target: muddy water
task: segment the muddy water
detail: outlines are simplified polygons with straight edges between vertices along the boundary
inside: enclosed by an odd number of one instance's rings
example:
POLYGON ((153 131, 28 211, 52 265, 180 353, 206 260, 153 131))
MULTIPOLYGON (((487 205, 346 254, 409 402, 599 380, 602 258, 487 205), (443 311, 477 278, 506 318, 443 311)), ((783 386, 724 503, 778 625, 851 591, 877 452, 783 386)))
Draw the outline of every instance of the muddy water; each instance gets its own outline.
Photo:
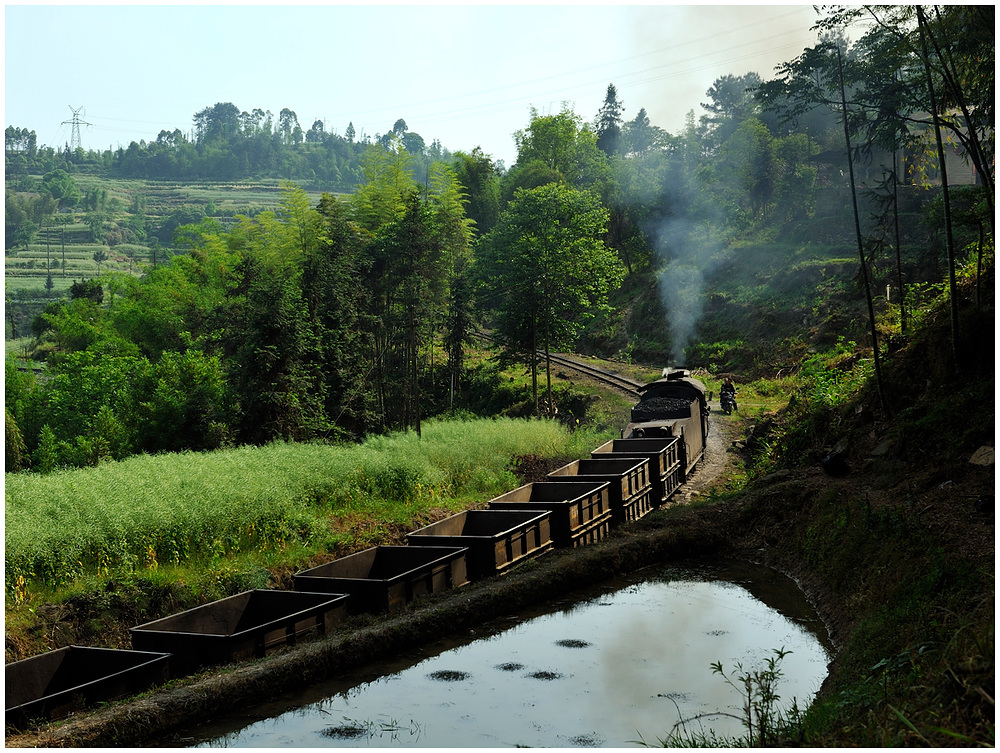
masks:
POLYGON ((807 705, 825 677, 831 650, 826 630, 793 581, 767 568, 740 562, 684 567, 648 568, 629 577, 570 597, 547 608, 490 624, 456 640, 442 641, 406 657, 368 667, 307 690, 191 730, 170 744, 212 747, 514 747, 629 747, 641 741, 655 745, 682 717, 690 730, 735 736, 745 733, 739 718, 743 706, 739 694, 711 669, 716 661, 731 675, 739 664, 746 670, 761 668, 775 648, 791 651, 779 664, 783 675, 777 688, 785 706, 795 699, 800 707, 807 705))

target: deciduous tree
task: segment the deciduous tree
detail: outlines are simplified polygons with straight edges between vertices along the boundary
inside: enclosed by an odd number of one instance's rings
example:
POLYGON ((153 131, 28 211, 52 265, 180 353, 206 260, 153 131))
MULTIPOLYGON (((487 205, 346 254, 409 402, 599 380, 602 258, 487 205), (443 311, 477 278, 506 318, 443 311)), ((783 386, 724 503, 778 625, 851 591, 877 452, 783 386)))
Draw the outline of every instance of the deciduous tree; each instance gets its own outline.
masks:
POLYGON ((477 259, 477 276, 481 301, 492 313, 494 329, 508 355, 528 365, 532 373, 533 393, 537 409, 537 377, 538 349, 544 350, 547 370, 550 348, 571 346, 587 320, 606 307, 608 293, 622 282, 624 271, 617 257, 602 241, 609 214, 594 194, 553 183, 530 190, 519 190, 510 206, 502 213, 498 225, 480 244, 477 259))

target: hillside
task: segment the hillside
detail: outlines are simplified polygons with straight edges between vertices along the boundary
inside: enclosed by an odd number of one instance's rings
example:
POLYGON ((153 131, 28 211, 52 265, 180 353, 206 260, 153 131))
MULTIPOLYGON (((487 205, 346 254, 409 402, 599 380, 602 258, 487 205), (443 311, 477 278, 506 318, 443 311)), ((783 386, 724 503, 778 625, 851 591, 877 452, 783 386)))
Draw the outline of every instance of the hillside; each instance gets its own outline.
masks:
MULTIPOLYGON (((909 342, 888 357, 884 374, 893 394, 893 415, 883 415, 871 383, 840 405, 803 407, 804 390, 787 408, 749 418, 741 427, 717 417, 713 449, 698 494, 620 531, 602 543, 579 550, 562 550, 500 579, 430 601, 399 618, 376 620, 329 641, 312 643, 236 670, 199 676, 154 693, 7 740, 8 746, 144 745, 195 718, 262 699, 306 678, 368 661, 450 630, 467 628, 509 609, 545 600, 574 587, 649 564, 712 553, 744 557, 767 563, 796 578, 818 607, 839 651, 817 700, 786 745, 850 746, 990 744, 994 735, 994 583, 995 544, 993 438, 994 354, 990 348, 963 347, 957 369, 950 358, 948 312, 939 308, 909 342), (841 453, 841 471, 825 472, 819 462, 833 451, 841 453), (733 486, 740 472, 739 465, 755 480, 733 486), (727 442, 731 442, 730 463, 720 462, 727 442)), ((963 290, 963 329, 993 343, 993 305, 973 306, 970 286, 963 290)), ((538 480, 555 459, 521 466, 521 481, 538 480)), ((125 588, 104 597, 128 598, 125 588)))
MULTIPOLYGON (((5 340, 20 339, 28 335, 31 322, 52 298, 67 296, 72 283, 95 278, 101 274, 118 273, 138 277, 156 266, 165 264, 176 251, 172 247, 172 233, 179 224, 193 223, 208 217, 224 228, 232 228, 238 215, 252 216, 279 207, 282 182, 276 179, 238 182, 224 181, 172 181, 114 178, 99 175, 75 174, 74 179, 83 195, 100 196, 100 206, 90 209, 82 207, 61 212, 41 227, 26 248, 9 245, 5 250, 5 290, 8 302, 5 320, 5 340), (100 228, 90 223, 97 209, 102 215, 100 228)), ((320 192, 307 193, 312 201, 318 201, 320 192)))

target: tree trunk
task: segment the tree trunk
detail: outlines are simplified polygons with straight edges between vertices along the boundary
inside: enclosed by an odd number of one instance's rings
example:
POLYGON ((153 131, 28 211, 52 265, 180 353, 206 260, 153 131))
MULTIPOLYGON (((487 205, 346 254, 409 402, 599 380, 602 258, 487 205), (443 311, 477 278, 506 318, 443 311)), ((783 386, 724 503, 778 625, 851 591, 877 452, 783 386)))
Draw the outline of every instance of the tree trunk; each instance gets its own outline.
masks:
POLYGON ((897 269, 897 279, 899 291, 900 309, 900 333, 905 335, 906 329, 905 306, 905 290, 903 281, 901 255, 901 244, 899 222, 897 168, 897 152, 893 149, 893 172, 892 176, 893 194, 893 213, 895 246, 897 269))
POLYGON ((979 229, 979 233, 977 249, 977 268, 976 291, 976 303, 977 307, 982 307, 982 301, 981 289, 982 281, 983 254, 984 240, 984 226, 981 220, 978 224, 979 229))
POLYGON ((890 412, 882 381, 880 358, 875 313, 870 288, 869 278, 863 245, 860 223, 849 131, 848 114, 841 55, 838 46, 838 62, 840 77, 840 87, 842 102, 842 114, 844 126, 845 139, 857 242, 868 310, 877 388, 884 413, 888 418, 890 412))
POLYGON ((554 416, 554 407, 552 398, 551 381, 551 366, 549 342, 548 321, 546 319, 545 332, 545 341, 544 345, 545 349, 547 390, 548 412, 550 418, 554 416))
POLYGON ((537 380, 537 321, 532 321, 532 338, 530 358, 531 368, 534 409, 535 416, 539 417, 538 389, 537 380))
POLYGON ((418 437, 421 436, 419 385, 418 376, 418 362, 416 327, 416 313, 411 308, 410 317, 410 341, 409 346, 410 352, 411 374, 411 403, 413 414, 413 424, 418 437))
MULTIPOLYGON (((995 219, 994 200, 995 184, 992 174, 988 168, 989 160, 985 153, 978 133, 972 125, 973 119, 969 111, 963 90, 957 76, 953 60, 943 51, 925 18, 922 27, 934 48, 936 54, 941 63, 945 87, 950 89, 955 100, 958 104, 968 128, 967 139, 967 153, 975 168, 985 190, 991 227, 991 232, 995 237, 995 219)), ((921 38, 926 58, 926 42, 922 33, 921 38)), ((961 130, 956 133, 965 144, 966 139, 962 137, 961 130)), ((934 6, 936 15, 940 21, 940 11, 934 6)), ((922 7, 919 15, 924 13, 922 7)), ((936 109, 934 109, 936 123, 936 109)))
POLYGON ((959 334, 955 252, 952 225, 949 190, 945 154, 941 132, 940 121, 937 109, 937 100, 934 88, 927 47, 927 24, 922 7, 918 5, 916 9, 923 53, 923 59, 934 126, 941 178, 949 272, 949 287, 952 341, 952 350, 955 368, 958 369, 958 344, 959 334))

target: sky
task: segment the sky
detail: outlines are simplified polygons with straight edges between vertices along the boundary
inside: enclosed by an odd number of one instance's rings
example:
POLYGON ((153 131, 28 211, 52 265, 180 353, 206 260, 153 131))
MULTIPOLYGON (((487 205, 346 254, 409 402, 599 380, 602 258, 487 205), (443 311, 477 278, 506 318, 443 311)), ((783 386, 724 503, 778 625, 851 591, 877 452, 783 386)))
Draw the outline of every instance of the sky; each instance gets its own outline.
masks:
POLYGON ((462 4, 143 5, 9 4, 4 7, 5 67, 4 125, 35 130, 38 144, 60 148, 71 140, 74 111, 80 122, 80 138, 84 149, 117 149, 138 140, 153 141, 162 130, 192 132, 194 114, 219 102, 230 102, 242 111, 271 110, 275 123, 282 108, 294 111, 304 131, 320 119, 327 131, 344 134, 350 122, 358 135, 386 134, 400 118, 429 145, 434 138, 451 151, 477 148, 511 166, 517 157, 513 133, 529 125, 531 108, 542 114, 557 113, 565 105, 592 123, 612 82, 630 120, 644 107, 652 124, 674 134, 682 130, 688 111, 700 117, 708 88, 722 75, 755 72, 765 79, 815 41, 813 5, 531 4, 462 4))

